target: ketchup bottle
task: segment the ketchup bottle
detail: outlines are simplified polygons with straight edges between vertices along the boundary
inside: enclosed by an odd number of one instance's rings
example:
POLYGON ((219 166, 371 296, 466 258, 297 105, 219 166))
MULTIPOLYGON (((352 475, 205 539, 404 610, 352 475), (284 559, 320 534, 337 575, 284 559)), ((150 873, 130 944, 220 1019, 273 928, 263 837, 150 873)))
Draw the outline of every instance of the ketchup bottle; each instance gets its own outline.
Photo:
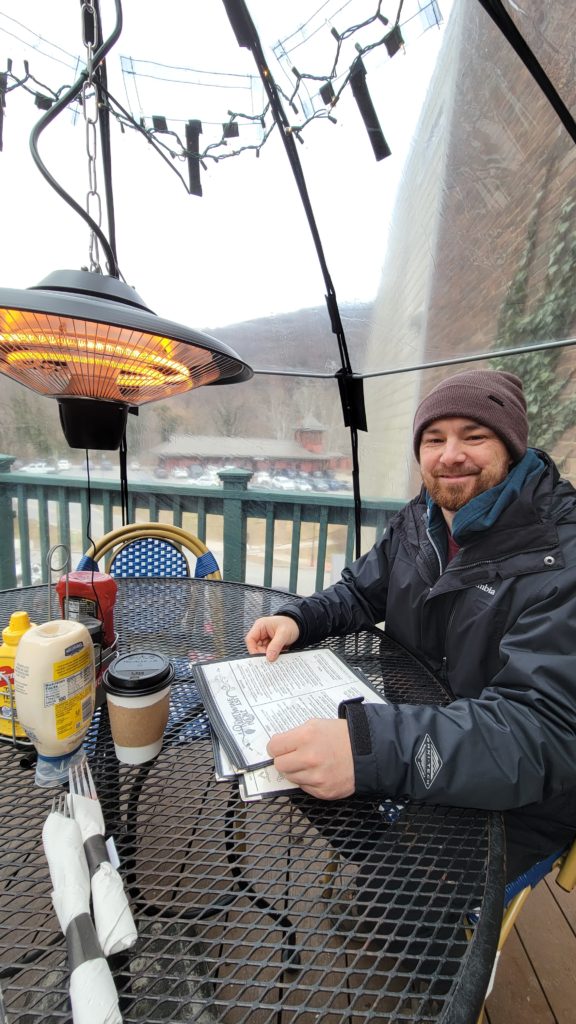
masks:
POLYGON ((101 619, 103 634, 103 647, 111 647, 115 639, 113 613, 117 590, 117 584, 109 574, 88 570, 79 570, 68 573, 67 581, 63 575, 55 585, 63 618, 74 620, 81 620, 88 617, 101 619), (68 584, 68 599, 66 608, 66 588, 68 584))

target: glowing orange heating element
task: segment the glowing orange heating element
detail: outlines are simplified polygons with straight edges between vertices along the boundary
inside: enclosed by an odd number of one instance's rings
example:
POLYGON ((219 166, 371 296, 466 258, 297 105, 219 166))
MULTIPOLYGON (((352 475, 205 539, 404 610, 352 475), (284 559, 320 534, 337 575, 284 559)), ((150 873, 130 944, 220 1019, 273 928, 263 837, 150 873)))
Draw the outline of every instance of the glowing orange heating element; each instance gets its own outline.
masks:
POLYGON ((45 395, 56 397, 63 395, 84 395, 139 404, 176 394, 219 379, 218 353, 147 332, 84 320, 6 309, 0 312, 0 364, 4 373, 45 395))

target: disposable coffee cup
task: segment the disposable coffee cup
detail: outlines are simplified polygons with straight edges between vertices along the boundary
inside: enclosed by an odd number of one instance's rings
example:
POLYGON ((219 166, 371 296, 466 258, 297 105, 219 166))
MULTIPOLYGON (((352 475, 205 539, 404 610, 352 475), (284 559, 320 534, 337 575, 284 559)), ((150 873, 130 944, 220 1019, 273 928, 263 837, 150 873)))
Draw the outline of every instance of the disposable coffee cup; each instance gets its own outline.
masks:
POLYGON ((118 656, 105 672, 102 681, 106 696, 111 730, 117 758, 120 762, 128 764, 140 764, 155 758, 161 750, 165 728, 168 720, 170 691, 175 669, 171 662, 161 654, 143 651, 118 656))

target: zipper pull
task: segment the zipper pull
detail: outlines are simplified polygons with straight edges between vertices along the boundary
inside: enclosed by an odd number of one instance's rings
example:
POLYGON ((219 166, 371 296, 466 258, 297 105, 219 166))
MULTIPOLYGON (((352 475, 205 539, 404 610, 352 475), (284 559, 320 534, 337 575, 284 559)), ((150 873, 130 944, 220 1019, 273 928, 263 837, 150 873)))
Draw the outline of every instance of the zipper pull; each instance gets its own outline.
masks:
POLYGON ((437 677, 440 683, 451 697, 454 698, 455 696, 448 680, 448 668, 446 655, 442 659, 440 669, 437 677))

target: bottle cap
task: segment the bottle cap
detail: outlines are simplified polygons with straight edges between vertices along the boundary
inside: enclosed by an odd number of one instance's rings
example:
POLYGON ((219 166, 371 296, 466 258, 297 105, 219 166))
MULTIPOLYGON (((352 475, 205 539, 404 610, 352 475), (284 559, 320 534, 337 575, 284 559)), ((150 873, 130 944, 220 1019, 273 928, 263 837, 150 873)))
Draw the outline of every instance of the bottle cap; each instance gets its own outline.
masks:
POLYGON ((8 626, 2 630, 2 636, 5 643, 15 645, 19 640, 23 633, 27 631, 33 624, 31 622, 27 612, 21 610, 12 613, 8 626))
POLYGON ((50 788, 62 785, 68 781, 70 766, 80 763, 85 756, 84 749, 82 745, 73 751, 61 756, 51 757, 37 753, 37 759, 35 775, 35 784, 41 788, 50 788))
POLYGON ((93 641, 101 642, 103 625, 101 620, 97 617, 80 614, 78 621, 86 627, 93 641))
POLYGON ((57 587, 65 588, 66 584, 77 583, 87 584, 91 586, 95 583, 99 584, 104 583, 110 586, 115 592, 117 588, 116 582, 110 574, 101 572, 97 570, 74 570, 65 575, 61 576, 57 583, 57 587))

